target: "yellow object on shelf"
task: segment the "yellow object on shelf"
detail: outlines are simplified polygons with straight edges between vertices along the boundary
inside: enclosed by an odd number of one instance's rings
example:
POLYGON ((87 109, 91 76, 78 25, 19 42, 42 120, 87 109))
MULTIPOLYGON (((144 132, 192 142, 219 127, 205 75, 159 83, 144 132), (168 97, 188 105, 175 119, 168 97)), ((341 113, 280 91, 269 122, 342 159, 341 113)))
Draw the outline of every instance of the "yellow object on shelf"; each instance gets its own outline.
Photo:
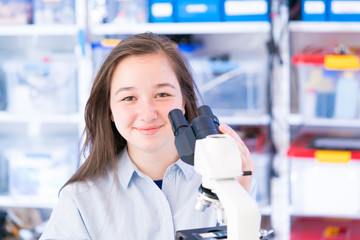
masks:
POLYGON ((316 150, 315 153, 315 158, 318 162, 327 163, 346 163, 350 162, 351 158, 351 152, 349 151, 339 151, 321 150, 316 150))
POLYGON ((118 39, 104 39, 101 41, 101 45, 104 47, 114 47, 122 40, 118 39))
POLYGON ((358 57, 354 55, 325 55, 324 60, 324 66, 326 69, 335 70, 359 70, 360 66, 358 57))

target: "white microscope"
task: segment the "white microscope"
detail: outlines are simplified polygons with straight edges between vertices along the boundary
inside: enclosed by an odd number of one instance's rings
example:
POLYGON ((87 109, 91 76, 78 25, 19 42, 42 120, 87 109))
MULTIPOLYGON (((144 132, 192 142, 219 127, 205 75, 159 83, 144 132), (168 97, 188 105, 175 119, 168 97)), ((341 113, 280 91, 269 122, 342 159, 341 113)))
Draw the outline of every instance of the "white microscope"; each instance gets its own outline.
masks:
POLYGON ((240 152, 234 139, 228 135, 220 134, 218 129, 219 121, 208 106, 204 105, 198 109, 199 115, 190 125, 183 115, 181 110, 177 109, 172 110, 169 114, 169 118, 173 128, 175 136, 175 144, 182 160, 190 164, 194 165, 195 169, 202 177, 202 183, 199 190, 198 202, 194 208, 204 212, 209 205, 214 204, 216 211, 218 223, 228 225, 217 228, 219 231, 209 229, 189 230, 178 232, 176 238, 177 240, 194 239, 217 239, 240 240, 254 240, 263 239, 266 235, 272 233, 265 230, 260 230, 260 215, 257 203, 236 180, 236 176, 246 175, 251 173, 242 171, 242 164, 240 152))

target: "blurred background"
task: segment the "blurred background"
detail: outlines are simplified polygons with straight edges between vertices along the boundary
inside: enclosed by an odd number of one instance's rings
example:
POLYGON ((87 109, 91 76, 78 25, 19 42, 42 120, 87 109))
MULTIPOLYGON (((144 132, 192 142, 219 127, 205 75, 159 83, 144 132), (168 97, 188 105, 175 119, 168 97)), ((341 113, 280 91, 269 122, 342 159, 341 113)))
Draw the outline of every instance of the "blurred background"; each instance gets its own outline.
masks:
POLYGON ((0 239, 38 239, 56 203, 59 190, 85 159, 80 154, 84 124, 84 108, 94 76, 108 53, 122 39, 133 34, 149 31, 168 36, 176 42, 180 50, 189 60, 193 74, 205 104, 209 104, 220 120, 232 126, 245 141, 256 163, 255 177, 258 185, 257 201, 262 215, 262 228, 275 230, 270 239, 285 240, 360 239, 360 99, 359 95, 360 75, 359 69, 360 39, 360 0, 354 0, 97 0, 1 0, 0 5, 0 239))

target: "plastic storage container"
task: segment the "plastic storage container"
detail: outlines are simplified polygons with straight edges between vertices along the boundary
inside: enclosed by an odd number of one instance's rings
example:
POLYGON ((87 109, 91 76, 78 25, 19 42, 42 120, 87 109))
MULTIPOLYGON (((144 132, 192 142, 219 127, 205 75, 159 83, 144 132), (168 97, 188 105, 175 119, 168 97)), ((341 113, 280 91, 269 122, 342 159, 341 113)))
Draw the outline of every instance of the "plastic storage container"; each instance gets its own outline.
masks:
POLYGON ((149 22, 175 22, 174 0, 149 0, 149 22))
POLYGON ((192 59, 190 61, 195 73, 194 77, 205 104, 209 105, 217 116, 225 117, 240 116, 259 116, 264 114, 267 112, 266 103, 266 64, 262 65, 259 61, 236 62, 224 61, 212 61, 204 59, 192 59))
POLYGON ((221 20, 221 0, 177 0, 176 13, 176 17, 177 21, 182 22, 212 22, 221 20))
POLYGON ((267 0, 224 0, 223 7, 224 11, 223 16, 224 21, 270 21, 269 14, 269 4, 267 0))
POLYGON ((75 15, 76 11, 75 6, 75 0, 55 0, 57 1, 49 0, 33 0, 33 8, 34 24, 75 24, 75 15))
POLYGON ((27 141, 22 141, 16 140, 11 146, 4 149, 3 154, 8 163, 9 195, 16 196, 40 196, 57 197, 60 189, 75 171, 76 169, 78 153, 77 146, 76 137, 71 136, 67 136, 46 137, 42 136, 35 139, 27 139, 27 141))
POLYGON ((148 22, 148 0, 106 0, 107 8, 107 16, 106 23, 114 23, 118 24, 125 23, 143 23, 148 22))
POLYGON ((345 119, 358 119, 360 116, 359 110, 360 102, 358 95, 360 88, 360 80, 359 61, 356 56, 338 55, 307 55, 299 54, 294 56, 293 63, 296 67, 299 86, 299 109, 301 114, 307 119, 322 118, 345 119))
POLYGON ((1 0, 0 3, 0 24, 24 24, 31 23, 32 21, 32 15, 31 6, 32 0, 1 0))
POLYGON ((356 219, 347 219, 325 218, 310 218, 301 217, 293 219, 291 226, 290 240, 354 240, 360 240, 360 220, 356 219))
POLYGON ((328 10, 327 4, 328 6, 328 0, 301 0, 301 20, 306 21, 327 21, 328 19, 328 10))
POLYGON ((329 2, 329 20, 332 21, 342 21, 351 22, 360 21, 360 1, 358 0, 328 0, 329 2))
POLYGON ((360 138, 333 138, 328 136, 318 137, 309 134, 301 136, 292 143, 287 154, 290 161, 291 181, 291 201, 294 214, 318 216, 333 216, 344 217, 359 216, 360 212, 360 138))
POLYGON ((4 63, 4 70, 6 71, 7 93, 7 110, 12 113, 19 114, 69 114, 76 113, 77 109, 77 69, 75 59, 69 56, 63 58, 55 55, 41 60, 36 59, 30 60, 9 60, 4 63))

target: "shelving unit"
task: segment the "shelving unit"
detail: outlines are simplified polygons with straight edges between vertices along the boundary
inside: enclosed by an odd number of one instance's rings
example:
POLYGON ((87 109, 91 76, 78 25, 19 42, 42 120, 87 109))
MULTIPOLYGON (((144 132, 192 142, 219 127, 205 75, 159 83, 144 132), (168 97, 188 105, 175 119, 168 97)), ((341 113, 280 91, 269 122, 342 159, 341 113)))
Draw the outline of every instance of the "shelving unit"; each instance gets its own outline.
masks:
POLYGON ((328 32, 333 33, 345 33, 349 32, 354 33, 359 33, 360 31, 360 23, 358 22, 309 22, 297 21, 293 21, 289 23, 289 27, 290 31, 294 33, 297 32, 310 33, 314 33, 319 34, 328 32))
POLYGON ((95 24, 91 26, 91 34, 96 35, 108 35, 119 34, 128 35, 150 31, 160 34, 218 34, 241 33, 266 33, 270 30, 270 26, 268 22, 202 22, 198 23, 150 23, 128 24, 123 25, 115 24, 95 24))
MULTIPOLYGON (((267 22, 222 22, 200 23, 152 23, 130 24, 91 24, 87 18, 87 2, 83 0, 76 0, 76 23, 71 25, 55 25, 0 25, 0 52, 4 52, 8 58, 13 53, 20 55, 27 49, 38 47, 72 52, 76 60, 77 66, 77 95, 78 109, 75 113, 67 114, 14 114, 0 110, 0 146, 6 144, 4 136, 38 136, 44 130, 56 133, 66 133, 73 134, 80 138, 84 128, 83 113, 95 70, 93 66, 92 52, 89 45, 105 38, 119 38, 148 31, 167 35, 191 35, 196 42, 201 42, 203 46, 194 52, 195 57, 210 57, 227 53, 231 58, 236 57, 246 60, 259 58, 268 59, 268 51, 266 44, 270 37, 271 25, 267 22)), ((299 94, 291 88, 294 76, 291 72, 291 57, 306 46, 312 44, 316 47, 320 43, 329 43, 336 41, 353 46, 357 45, 360 38, 360 22, 308 22, 292 21, 283 26, 284 32, 279 42, 280 53, 283 64, 277 63, 273 71, 272 95, 267 97, 267 101, 272 101, 272 116, 268 112, 258 115, 241 114, 230 116, 218 116, 220 121, 235 126, 254 126, 271 127, 273 140, 277 150, 273 163, 275 172, 279 175, 271 180, 271 205, 262 207, 260 213, 271 218, 271 222, 276 234, 276 240, 288 240, 291 229, 291 216, 305 216, 312 217, 294 209, 290 201, 290 164, 286 154, 291 142, 300 131, 307 130, 323 132, 351 132, 360 135, 360 119, 309 119, 303 116, 292 102, 299 94)), ((0 207, 18 207, 53 208, 58 197, 20 196, 10 196, 0 195, 0 207)), ((4 60, 0 58, 0 64, 4 60)), ((278 27, 275 22, 274 28, 278 27)))
MULTIPOLYGON (((79 139, 84 127, 83 118, 83 105, 88 93, 90 76, 88 70, 91 65, 90 61, 86 57, 86 45, 84 35, 86 14, 86 1, 82 0, 76 0, 76 22, 73 24, 58 24, 54 25, 48 24, 38 25, 34 24, 12 25, 0 25, 0 53, 7 58, 0 57, 0 66, 2 66, 5 60, 16 58, 17 59, 25 59, 39 53, 39 49, 44 50, 45 54, 53 51, 62 53, 65 52, 72 55, 76 66, 77 103, 76 112, 70 113, 46 113, 26 113, 7 111, 0 111, 0 143, 1 147, 0 158, 4 154, 3 150, 13 148, 20 142, 22 147, 33 146, 38 149, 37 141, 41 136, 52 137, 58 135, 62 137, 68 137, 72 140, 79 139), (29 143, 24 143, 25 139, 29 139, 29 143)), ((8 195, 1 192, 0 199, 0 207, 19 207, 42 208, 50 208, 54 207, 57 200, 57 194, 51 195, 8 195)), ((78 151, 74 151, 74 158, 78 157, 78 151)), ((52 146, 50 142, 48 147, 52 146)))
MULTIPOLYGON (((358 40, 360 36, 360 22, 309 22, 293 21, 289 23, 289 53, 290 59, 295 54, 299 52, 306 47, 311 46, 315 49, 327 45, 341 43, 353 47, 358 47, 358 40)), ((289 82, 284 84, 291 84, 292 88, 289 87, 289 94, 291 91, 291 99, 292 103, 288 103, 289 114, 285 117, 289 127, 288 131, 289 135, 289 144, 301 134, 310 132, 321 135, 328 134, 336 134, 342 136, 360 136, 360 118, 348 119, 324 118, 314 117, 310 118, 303 115, 299 107, 302 102, 298 101, 299 92, 300 90, 296 74, 289 74, 289 82)), ((299 191, 298 189, 291 189, 291 183, 292 179, 290 167, 290 159, 284 155, 283 164, 286 160, 286 170, 289 175, 282 185, 290 190, 286 196, 288 198, 286 210, 284 211, 283 218, 289 221, 294 217, 326 217, 335 218, 356 219, 360 216, 345 214, 324 213, 320 215, 316 214, 306 213, 293 206, 291 200, 291 191, 299 191)), ((295 67, 289 63, 288 69, 293 71, 295 67)), ((292 226, 288 226, 289 232, 292 226)), ((335 208, 338 206, 332 206, 335 208)))
POLYGON ((35 25, 25 24, 23 25, 0 25, 0 32, 2 37, 7 36, 33 36, 31 37, 37 36, 41 37, 42 36, 76 36, 78 29, 79 28, 75 25, 70 24, 66 25, 65 24, 61 25, 56 25, 56 27, 55 27, 51 25, 35 25))

